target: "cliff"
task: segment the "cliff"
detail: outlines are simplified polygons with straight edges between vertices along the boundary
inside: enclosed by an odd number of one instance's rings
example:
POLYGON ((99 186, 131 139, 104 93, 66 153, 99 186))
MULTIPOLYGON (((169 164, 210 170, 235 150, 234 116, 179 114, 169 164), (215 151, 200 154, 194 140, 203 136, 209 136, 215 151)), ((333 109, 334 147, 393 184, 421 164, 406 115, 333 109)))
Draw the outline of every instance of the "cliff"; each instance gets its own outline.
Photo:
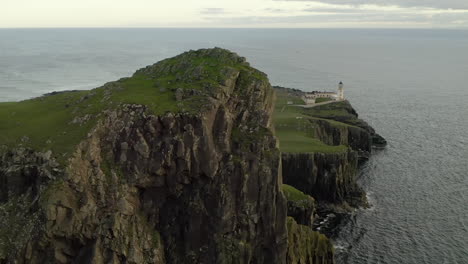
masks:
POLYGON ((352 203, 352 199, 361 195, 361 190, 356 183, 357 161, 357 153, 353 151, 346 151, 341 153, 282 153, 282 159, 283 173, 285 183, 289 184, 312 196, 319 201, 334 203, 338 203, 349 202, 355 206, 360 204, 352 203))
POLYGON ((0 263, 233 263, 334 264, 334 250, 331 240, 313 229, 324 204, 360 205, 362 192, 356 183, 357 162, 368 156, 372 145, 385 143, 355 112, 347 102, 311 109, 285 106, 287 99, 299 103, 301 91, 284 89, 275 93, 265 74, 251 67, 244 58, 226 50, 215 48, 187 52, 138 70, 131 76, 89 91, 56 92, 37 98, 15 103, 0 103, 0 263))
POLYGON ((0 104, 0 117, 5 121, 0 128, 2 150, 0 158, 0 178, 1 226, 0 263, 285 263, 287 246, 286 201, 281 191, 280 155, 271 129, 274 93, 265 74, 250 67, 244 58, 223 49, 208 49, 188 52, 137 71, 134 75, 89 91, 57 93, 23 102, 0 104))
MULTIPOLYGON (((279 87, 275 87, 278 97, 274 115, 276 133, 279 139, 282 153, 282 162, 283 182, 314 198, 317 203, 316 210, 318 215, 314 223, 307 226, 315 228, 321 225, 317 222, 322 222, 329 216, 345 213, 353 208, 367 205, 365 194, 357 183, 357 173, 360 164, 368 159, 372 152, 373 148, 386 146, 386 142, 374 129, 361 119, 348 101, 341 101, 315 106, 305 105, 301 98, 304 94, 301 90, 279 87)), ((295 210, 288 210, 288 214, 297 220, 295 210)))

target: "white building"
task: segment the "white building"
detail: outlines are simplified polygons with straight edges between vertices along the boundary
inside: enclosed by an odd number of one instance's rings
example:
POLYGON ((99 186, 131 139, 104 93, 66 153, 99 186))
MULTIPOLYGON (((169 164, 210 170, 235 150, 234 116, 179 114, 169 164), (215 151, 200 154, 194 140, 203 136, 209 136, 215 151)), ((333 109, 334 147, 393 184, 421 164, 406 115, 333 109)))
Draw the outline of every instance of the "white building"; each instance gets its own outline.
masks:
POLYGON ((345 100, 344 95, 344 86, 342 82, 340 82, 338 88, 338 92, 315 91, 305 93, 305 94, 302 99, 303 99, 306 104, 315 104, 317 98, 329 98, 335 101, 340 101, 345 100))
POLYGON ((344 86, 343 82, 340 81, 338 91, 338 100, 345 100, 344 95, 344 86))

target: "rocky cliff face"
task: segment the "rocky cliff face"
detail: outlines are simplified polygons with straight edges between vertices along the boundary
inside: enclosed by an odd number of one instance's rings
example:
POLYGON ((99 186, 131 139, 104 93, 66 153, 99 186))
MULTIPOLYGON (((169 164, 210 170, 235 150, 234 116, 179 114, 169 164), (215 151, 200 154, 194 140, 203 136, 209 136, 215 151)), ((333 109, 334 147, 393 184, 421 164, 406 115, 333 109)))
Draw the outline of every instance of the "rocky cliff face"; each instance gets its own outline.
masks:
POLYGON ((326 236, 315 231, 306 226, 297 224, 293 218, 288 217, 288 240, 287 263, 304 264, 331 264, 335 263, 334 258, 334 249, 330 241, 326 236))
POLYGON ((340 145, 344 145, 348 146, 357 152, 360 159, 363 160, 367 160, 372 150, 372 136, 369 132, 362 128, 354 126, 335 126, 331 124, 327 121, 319 119, 309 121, 313 123, 315 128, 314 135, 327 145, 337 146, 340 145))
MULTIPOLYGON (((347 100, 313 107, 296 108, 295 114, 306 120, 304 127, 307 133, 327 146, 343 146, 341 150, 322 147, 315 151, 311 148, 309 152, 282 152, 282 167, 284 183, 292 186, 315 198, 320 205, 335 205, 344 209, 366 205, 365 194, 357 184, 356 176, 359 164, 367 160, 371 154, 374 147, 382 147, 386 145, 386 141, 370 126, 364 121, 358 118, 358 114, 347 100)), ((284 97, 295 98, 302 96, 302 92, 294 89, 275 87, 284 97)))
POLYGON ((386 143, 385 139, 375 132, 373 128, 364 121, 358 118, 359 116, 348 101, 344 101, 339 103, 326 105, 318 107, 316 111, 313 109, 305 112, 312 116, 324 117, 327 119, 311 119, 310 122, 314 124, 314 135, 324 143, 330 145, 346 145, 358 153, 360 161, 364 161, 368 159, 372 151, 372 147, 385 147, 386 143), (329 111, 334 113, 331 115, 324 115, 323 111, 329 111), (340 111, 336 113, 331 111, 340 111))
POLYGON ((284 182, 293 186, 321 202, 335 203, 338 204, 346 202, 353 203, 354 198, 362 196, 362 192, 356 182, 356 177, 358 156, 356 152, 350 150, 345 152, 328 154, 320 153, 283 153, 282 156, 284 182))
MULTIPOLYGON (((166 73, 184 83, 197 83, 204 75, 210 75, 209 63, 218 60, 231 62, 222 71, 222 76, 200 89, 188 89, 183 86, 173 88, 178 111, 169 111, 158 115, 144 104, 122 104, 99 113, 96 123, 65 162, 56 162, 59 153, 14 147, 6 147, 0 160, 1 201, 4 205, 12 201, 14 197, 29 197, 24 215, 40 215, 33 229, 38 230, 35 234, 25 232, 23 241, 16 241, 9 236, 0 253, 0 263, 31 263, 285 263, 287 246, 286 213, 286 201, 280 190, 281 179, 279 151, 271 130, 271 115, 274 99, 274 92, 263 74, 250 68, 243 58, 220 48, 186 53, 177 59, 145 68, 136 73, 150 80, 166 73), (195 68, 189 65, 206 59, 207 63, 195 68), (192 107, 196 97, 199 111, 192 107)), ((108 87, 121 87, 117 83, 108 87)), ((22 231, 11 232, 11 236, 22 231)))

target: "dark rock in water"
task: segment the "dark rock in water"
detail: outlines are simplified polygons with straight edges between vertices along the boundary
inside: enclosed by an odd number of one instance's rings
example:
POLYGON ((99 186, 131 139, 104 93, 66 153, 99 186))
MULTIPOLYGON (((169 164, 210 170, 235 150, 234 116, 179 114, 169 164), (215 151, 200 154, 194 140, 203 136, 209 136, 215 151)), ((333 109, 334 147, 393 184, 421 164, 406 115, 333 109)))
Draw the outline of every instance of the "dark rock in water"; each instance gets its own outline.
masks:
POLYGON ((377 134, 374 134, 372 139, 372 143, 375 147, 382 148, 386 146, 387 145, 387 141, 381 136, 377 134))

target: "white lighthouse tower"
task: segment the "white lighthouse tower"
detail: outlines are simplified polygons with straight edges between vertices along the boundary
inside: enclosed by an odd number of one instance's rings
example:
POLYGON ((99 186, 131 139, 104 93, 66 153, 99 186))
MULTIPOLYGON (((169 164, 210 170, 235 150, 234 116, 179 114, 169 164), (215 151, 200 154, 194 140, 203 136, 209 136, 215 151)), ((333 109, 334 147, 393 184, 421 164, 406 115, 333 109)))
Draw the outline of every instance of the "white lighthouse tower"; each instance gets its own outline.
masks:
POLYGON ((338 100, 345 100, 344 95, 344 87, 343 82, 340 81, 338 89, 338 100))

